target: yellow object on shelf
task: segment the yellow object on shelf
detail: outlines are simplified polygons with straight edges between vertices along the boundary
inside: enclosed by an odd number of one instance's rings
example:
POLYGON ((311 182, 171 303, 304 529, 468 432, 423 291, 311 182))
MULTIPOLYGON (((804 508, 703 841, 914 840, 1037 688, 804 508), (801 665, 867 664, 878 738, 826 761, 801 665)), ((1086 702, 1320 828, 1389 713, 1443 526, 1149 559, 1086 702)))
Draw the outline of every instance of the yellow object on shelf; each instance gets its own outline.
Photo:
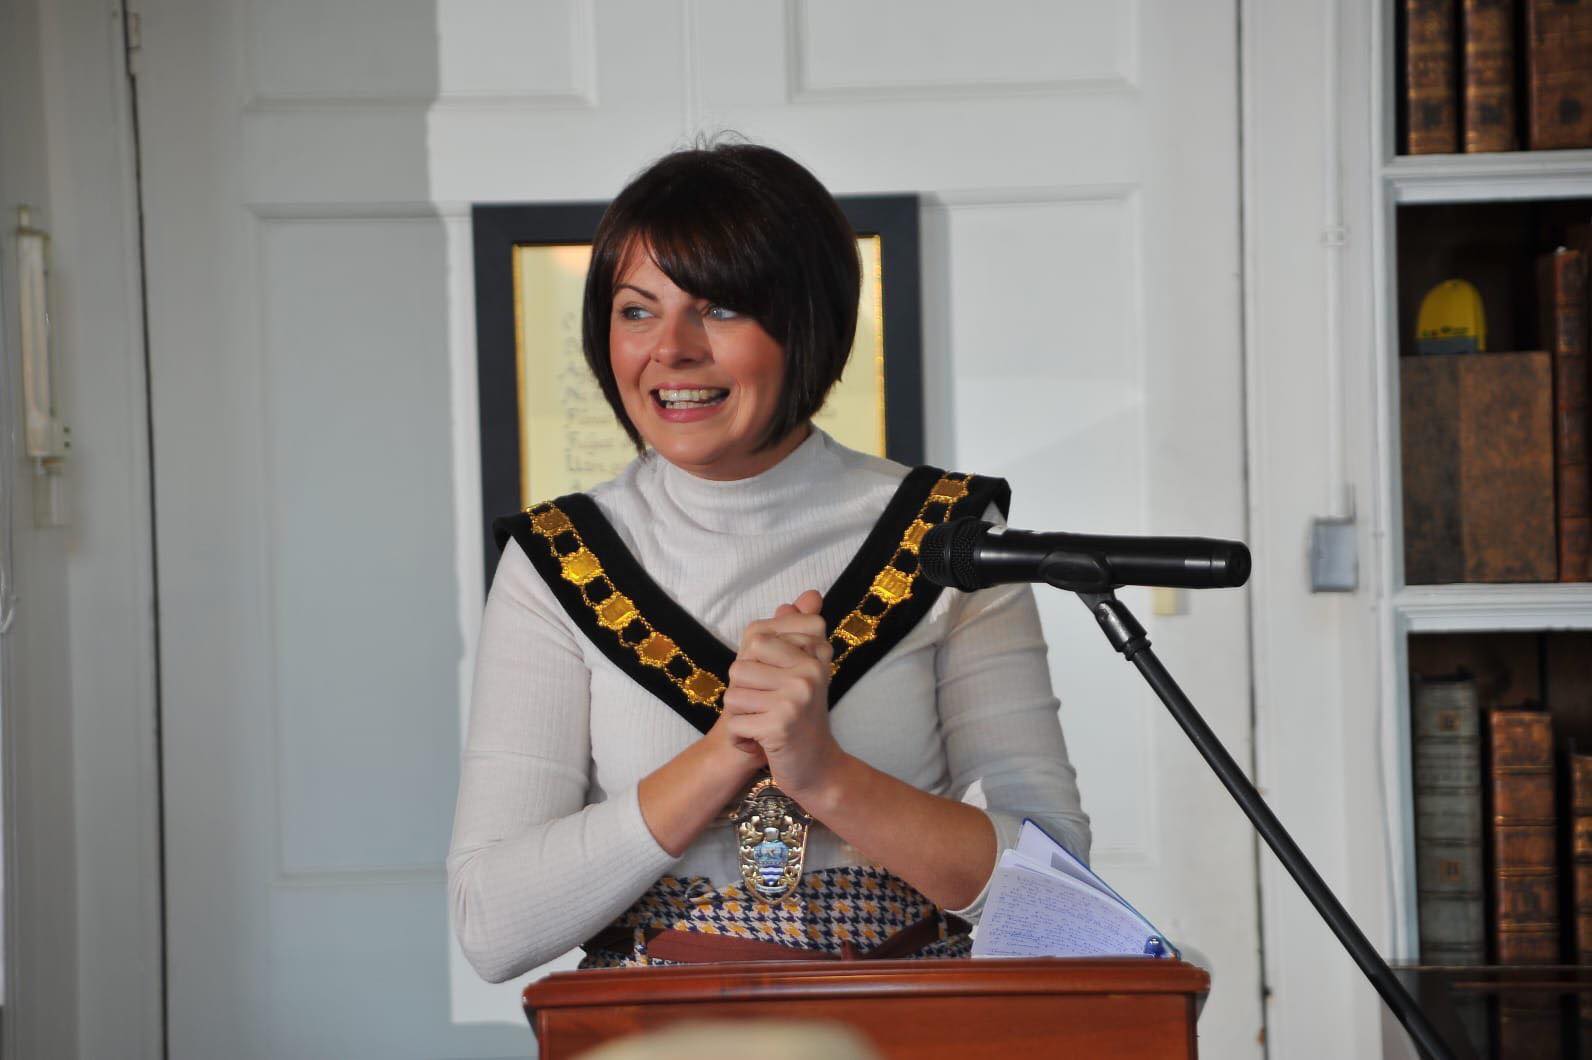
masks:
POLYGON ((1437 284, 1424 297, 1420 306, 1417 323, 1416 352, 1423 355, 1439 354, 1477 353, 1486 351, 1486 320, 1480 293, 1474 285, 1462 279, 1450 279, 1437 284))

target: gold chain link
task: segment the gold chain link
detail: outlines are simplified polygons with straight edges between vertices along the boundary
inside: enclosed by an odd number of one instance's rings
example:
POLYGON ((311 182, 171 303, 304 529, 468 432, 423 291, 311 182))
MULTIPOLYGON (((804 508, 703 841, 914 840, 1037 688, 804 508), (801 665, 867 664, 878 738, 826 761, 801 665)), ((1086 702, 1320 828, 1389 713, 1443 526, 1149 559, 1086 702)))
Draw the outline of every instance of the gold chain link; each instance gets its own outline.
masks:
POLYGON ((684 693, 691 703, 722 713, 722 695, 727 685, 718 676, 696 664, 667 636, 655 629, 631 599, 621 593, 608 577, 600 559, 588 549, 581 535, 567 515, 552 502, 526 509, 535 532, 544 539, 552 555, 560 564, 563 579, 579 588, 582 599, 602 626, 614 633, 621 643, 633 650, 642 665, 657 669, 684 693), (569 553, 560 553, 554 539, 565 533, 572 535, 578 547, 569 553), (646 634, 632 643, 621 636, 624 630, 638 621, 646 634), (679 677, 669 666, 677 659, 690 667, 690 674, 679 677), (610 592, 598 601, 592 598, 592 588, 605 585, 610 592))
POLYGON ((948 518, 955 503, 967 495, 969 475, 947 475, 938 480, 904 534, 889 564, 876 575, 864 600, 838 623, 830 639, 833 650, 831 677, 837 672, 843 660, 855 649, 875 639, 878 626, 893 608, 910 597, 919 574, 919 564, 913 563, 911 572, 902 571, 895 564, 905 552, 916 557, 923 538, 928 531, 948 518), (932 523, 924 519, 929 507, 937 503, 943 506, 942 514, 932 523), (870 600, 877 600, 872 615, 864 611, 870 600))

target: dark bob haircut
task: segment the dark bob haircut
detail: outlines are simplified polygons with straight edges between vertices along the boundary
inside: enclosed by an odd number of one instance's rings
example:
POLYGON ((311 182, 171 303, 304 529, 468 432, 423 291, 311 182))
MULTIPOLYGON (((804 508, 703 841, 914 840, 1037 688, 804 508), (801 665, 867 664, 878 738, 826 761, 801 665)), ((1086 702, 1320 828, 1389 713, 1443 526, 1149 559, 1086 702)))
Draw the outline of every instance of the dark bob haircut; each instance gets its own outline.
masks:
POLYGON ((609 206, 597 230, 583 299, 583 345, 585 358, 612 409, 639 450, 644 442, 623 408, 610 360, 610 324, 614 289, 628 254, 645 251, 681 290, 754 318, 782 347, 785 357, 782 399, 761 448, 773 445, 815 414, 844 369, 854 339, 861 279, 855 233, 834 199, 807 169, 777 150, 748 143, 721 143, 669 153, 636 177, 609 206))

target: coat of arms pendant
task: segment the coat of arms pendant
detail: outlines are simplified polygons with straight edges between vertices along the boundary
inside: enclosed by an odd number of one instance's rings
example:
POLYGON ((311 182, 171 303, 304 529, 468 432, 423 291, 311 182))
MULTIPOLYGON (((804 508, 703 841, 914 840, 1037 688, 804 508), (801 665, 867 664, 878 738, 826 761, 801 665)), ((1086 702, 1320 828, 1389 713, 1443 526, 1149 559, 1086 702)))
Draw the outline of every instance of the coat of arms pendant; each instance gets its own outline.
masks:
POLYGON ((737 836, 741 874, 749 894, 767 901, 778 901, 792 892, 800 881, 811 817, 792 799, 776 786, 771 776, 764 775, 752 784, 732 814, 737 836))

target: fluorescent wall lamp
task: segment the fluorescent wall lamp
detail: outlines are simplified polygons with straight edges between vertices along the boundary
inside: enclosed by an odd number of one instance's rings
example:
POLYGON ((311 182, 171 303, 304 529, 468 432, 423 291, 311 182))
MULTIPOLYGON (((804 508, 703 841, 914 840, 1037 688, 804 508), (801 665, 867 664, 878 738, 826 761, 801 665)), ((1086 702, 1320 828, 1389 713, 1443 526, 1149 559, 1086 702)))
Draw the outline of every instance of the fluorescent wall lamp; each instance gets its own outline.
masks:
POLYGON ((59 418, 53 401, 48 284, 48 234, 32 226, 31 211, 26 206, 18 208, 18 226, 16 230, 19 321, 22 359, 22 382, 25 449, 33 468, 34 522, 39 527, 62 526, 66 521, 64 470, 70 444, 69 430, 59 418))

